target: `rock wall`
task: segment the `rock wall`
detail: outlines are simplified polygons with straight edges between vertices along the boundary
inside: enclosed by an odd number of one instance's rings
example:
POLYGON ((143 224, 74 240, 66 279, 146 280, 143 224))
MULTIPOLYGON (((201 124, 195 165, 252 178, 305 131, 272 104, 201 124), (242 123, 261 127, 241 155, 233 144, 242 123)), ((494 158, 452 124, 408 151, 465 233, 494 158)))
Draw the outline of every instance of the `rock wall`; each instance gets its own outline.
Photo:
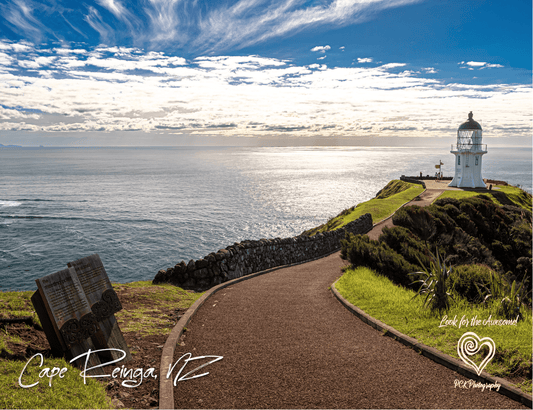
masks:
MULTIPOLYGON (((417 184, 420 184, 425 190, 426 186, 425 183, 420 179, 429 179, 429 177, 427 178, 422 177, 417 179, 417 177, 409 177, 402 175, 400 178, 401 181, 417 184)), ((436 178, 431 178, 434 179, 436 178)))
POLYGON ((301 235, 289 238, 263 239, 256 241, 244 241, 227 247, 198 260, 183 261, 165 270, 160 270, 153 280, 152 284, 165 283, 171 283, 183 288, 196 289, 206 289, 226 281, 246 275, 276 267, 309 260, 325 255, 340 249, 340 239, 344 238, 347 231, 356 234, 362 234, 371 230, 373 225, 371 214, 367 213, 356 220, 335 231, 320 233, 311 237, 301 235))

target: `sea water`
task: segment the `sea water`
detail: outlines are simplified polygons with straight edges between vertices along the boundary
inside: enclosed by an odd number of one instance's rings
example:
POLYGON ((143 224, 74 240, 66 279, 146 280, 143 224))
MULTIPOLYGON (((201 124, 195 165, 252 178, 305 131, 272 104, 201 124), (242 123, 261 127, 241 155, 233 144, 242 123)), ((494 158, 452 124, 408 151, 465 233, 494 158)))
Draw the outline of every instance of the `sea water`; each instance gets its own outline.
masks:
MULTIPOLYGON (((123 282, 152 279, 159 269, 170 267, 183 260, 197 259, 241 240, 294 236, 323 223, 343 210, 373 197, 389 181, 403 175, 435 175, 435 164, 442 160, 444 174, 452 176, 454 156, 448 151, 431 148, 315 147, 281 148, 166 147, 156 148, 0 148, 0 290, 17 289, 36 289, 35 279, 66 268, 66 263, 94 253, 99 254, 112 281, 123 282)), ((493 148, 483 159, 483 177, 508 181, 531 192, 531 148, 493 148)))

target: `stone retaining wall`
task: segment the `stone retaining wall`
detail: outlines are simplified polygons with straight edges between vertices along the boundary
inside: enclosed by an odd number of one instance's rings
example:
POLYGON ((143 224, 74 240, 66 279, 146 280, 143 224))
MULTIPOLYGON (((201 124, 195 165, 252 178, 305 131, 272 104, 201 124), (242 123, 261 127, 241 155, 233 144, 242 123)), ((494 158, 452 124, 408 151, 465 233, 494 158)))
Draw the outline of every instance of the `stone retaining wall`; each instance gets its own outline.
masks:
POLYGON ((416 179, 415 177, 409 177, 402 175, 400 178, 400 180, 406 182, 416 184, 420 184, 425 190, 426 186, 425 183, 420 179, 424 179, 424 177, 416 179))
POLYGON ((309 260, 325 255, 340 249, 340 239, 344 239, 346 231, 356 234, 363 234, 371 230, 373 225, 371 214, 367 213, 356 220, 337 230, 318 234, 311 237, 301 235, 289 238, 263 239, 256 241, 244 241, 227 247, 196 261, 190 260, 187 264, 184 260, 170 268, 160 270, 153 280, 152 284, 165 283, 171 283, 184 288, 205 289, 242 276, 276 267, 309 260))

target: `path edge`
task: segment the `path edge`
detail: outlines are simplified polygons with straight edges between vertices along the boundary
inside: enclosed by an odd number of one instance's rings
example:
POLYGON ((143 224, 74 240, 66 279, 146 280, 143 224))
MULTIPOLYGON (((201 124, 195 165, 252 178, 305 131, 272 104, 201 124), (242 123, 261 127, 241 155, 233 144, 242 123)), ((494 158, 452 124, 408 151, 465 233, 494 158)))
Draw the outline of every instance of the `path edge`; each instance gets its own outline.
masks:
POLYGON ((331 252, 312 259, 280 266, 246 275, 220 284, 207 290, 185 313, 179 320, 170 333, 163 347, 160 364, 159 405, 159 409, 174 409, 174 388, 172 378, 166 377, 172 363, 176 346, 186 327, 203 304, 214 294, 220 290, 237 283, 246 280, 274 271, 310 262, 327 257, 341 250, 338 249, 331 252))
POLYGON ((331 285, 331 290, 334 295, 344 307, 361 320, 377 330, 421 354, 437 363, 442 365, 462 375, 479 382, 491 383, 492 384, 496 382, 502 386, 497 392, 506 396, 530 408, 532 407, 532 398, 520 390, 514 387, 507 381, 498 377, 492 376, 484 371, 479 376, 462 362, 432 347, 425 345, 417 340, 402 333, 366 313, 362 310, 345 299, 335 287, 340 278, 331 285))

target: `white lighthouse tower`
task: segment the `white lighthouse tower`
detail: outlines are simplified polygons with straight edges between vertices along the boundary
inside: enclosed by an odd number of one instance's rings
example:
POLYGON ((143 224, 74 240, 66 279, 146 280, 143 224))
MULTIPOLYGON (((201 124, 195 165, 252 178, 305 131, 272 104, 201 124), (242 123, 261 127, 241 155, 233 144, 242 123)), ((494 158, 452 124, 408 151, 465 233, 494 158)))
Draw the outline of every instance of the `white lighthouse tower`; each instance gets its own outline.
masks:
POLYGON ((487 153, 487 145, 482 145, 482 129, 479 123, 473 120, 473 115, 471 111, 468 116, 468 121, 464 122, 458 129, 457 134, 457 144, 452 146, 451 153, 455 154, 455 175, 449 186, 453 187, 476 188, 486 188, 481 175, 482 159, 483 154, 487 153))

